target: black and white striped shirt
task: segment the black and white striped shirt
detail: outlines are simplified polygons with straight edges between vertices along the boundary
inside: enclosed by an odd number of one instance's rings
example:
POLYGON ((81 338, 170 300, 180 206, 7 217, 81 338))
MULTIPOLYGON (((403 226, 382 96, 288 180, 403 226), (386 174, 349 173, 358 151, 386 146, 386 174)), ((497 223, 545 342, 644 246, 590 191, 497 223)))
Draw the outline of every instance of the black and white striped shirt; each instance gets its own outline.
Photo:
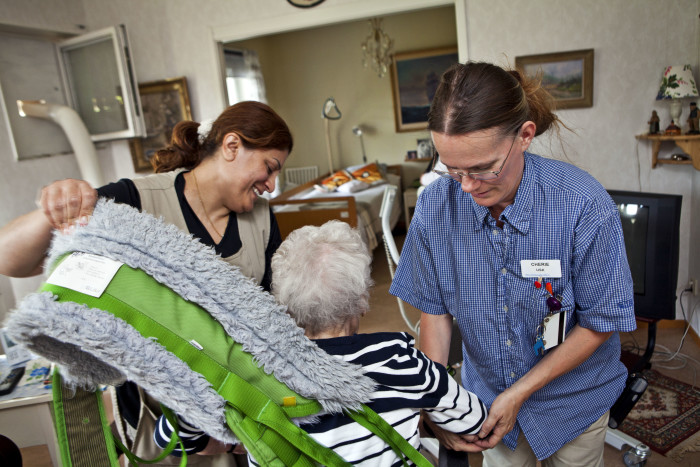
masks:
MULTIPOLYGON (((420 445, 418 427, 421 409, 425 410, 430 418, 445 429, 459 434, 477 434, 486 416, 486 408, 477 397, 459 386, 442 365, 435 363, 414 347, 414 338, 406 333, 384 332, 316 340, 315 342, 328 353, 363 367, 366 375, 376 381, 377 386, 368 405, 391 425, 417 449, 420 445)), ((376 466, 403 465, 387 444, 345 415, 321 414, 318 423, 299 425, 319 443, 332 449, 350 463, 367 467, 376 466)), ((181 419, 180 435, 188 453, 198 452, 206 445, 207 437, 181 419)), ((154 433, 156 443, 163 448, 167 444, 173 429, 162 416, 154 433)), ((254 459, 248 458, 252 465, 258 465, 254 459)))

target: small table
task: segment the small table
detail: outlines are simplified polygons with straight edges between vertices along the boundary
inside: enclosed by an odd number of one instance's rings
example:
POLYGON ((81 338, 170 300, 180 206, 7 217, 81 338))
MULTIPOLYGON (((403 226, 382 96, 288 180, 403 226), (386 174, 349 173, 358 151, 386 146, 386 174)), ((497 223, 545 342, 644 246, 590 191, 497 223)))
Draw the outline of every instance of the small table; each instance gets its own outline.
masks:
POLYGON ((51 414, 52 408, 52 395, 50 392, 45 394, 0 401, 0 430, 20 448, 39 445, 47 445, 53 466, 60 466, 58 445, 51 414))
MULTIPOLYGON (((45 379, 50 372, 51 363, 41 358, 36 358, 25 363, 26 371, 19 383, 10 394, 0 396, 0 432, 9 438, 20 448, 42 445, 47 445, 53 466, 61 466, 60 455, 52 417, 52 405, 53 397, 51 388, 45 386, 38 378, 45 379)), ((5 355, 0 355, 0 372, 3 376, 8 373, 10 368, 5 355)))
POLYGON ((418 196, 418 188, 410 188, 405 190, 403 194, 404 208, 404 213, 405 219, 406 229, 408 229, 416 204, 418 196))

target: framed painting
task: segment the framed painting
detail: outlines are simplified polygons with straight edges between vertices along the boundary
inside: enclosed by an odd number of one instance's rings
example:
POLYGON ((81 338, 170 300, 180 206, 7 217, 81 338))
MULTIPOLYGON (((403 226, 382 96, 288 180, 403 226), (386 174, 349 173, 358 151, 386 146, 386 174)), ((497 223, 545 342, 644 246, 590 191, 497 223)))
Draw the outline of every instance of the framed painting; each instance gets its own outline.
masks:
POLYGON ((146 132, 146 137, 129 140, 130 148, 134 167, 136 172, 152 172, 152 168, 150 160, 157 150, 161 149, 169 144, 173 128, 180 121, 192 119, 191 110, 186 78, 181 77, 138 84, 146 132))
POLYGON ((427 129, 429 108, 442 74, 452 65, 458 63, 458 53, 456 47, 444 48, 402 53, 395 54, 391 69, 391 76, 396 132, 403 132, 427 129))
POLYGON ((593 107, 594 49, 584 49, 582 50, 516 57, 515 62, 516 68, 523 71, 527 76, 537 76, 541 78, 543 87, 549 91, 555 99, 557 109, 593 107))

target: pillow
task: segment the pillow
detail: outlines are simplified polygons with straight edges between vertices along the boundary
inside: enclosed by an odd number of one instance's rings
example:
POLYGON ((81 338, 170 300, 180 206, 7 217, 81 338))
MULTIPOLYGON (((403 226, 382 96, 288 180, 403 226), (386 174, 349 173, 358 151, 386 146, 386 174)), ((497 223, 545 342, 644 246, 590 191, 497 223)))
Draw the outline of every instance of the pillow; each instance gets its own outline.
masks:
POLYGON ((355 179, 360 180, 366 183, 370 184, 370 186, 379 184, 385 182, 385 181, 379 168, 374 162, 359 168, 355 170, 351 174, 355 179))
POLYGON ((326 178, 322 180, 321 185, 325 190, 330 191, 335 191, 337 187, 338 187, 352 180, 354 178, 346 170, 340 170, 326 178))
POLYGON ((352 180, 338 187, 335 191, 342 193, 353 193, 361 191, 370 188, 370 185, 362 181, 358 180, 352 180))

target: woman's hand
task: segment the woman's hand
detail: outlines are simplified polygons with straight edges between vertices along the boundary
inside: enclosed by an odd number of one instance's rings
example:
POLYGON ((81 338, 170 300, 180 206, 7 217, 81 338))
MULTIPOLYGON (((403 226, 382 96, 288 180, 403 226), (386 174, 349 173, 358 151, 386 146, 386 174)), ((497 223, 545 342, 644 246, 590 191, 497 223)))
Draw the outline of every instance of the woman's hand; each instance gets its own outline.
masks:
POLYGON ((576 367, 592 355, 595 350, 611 336, 612 332, 599 332, 584 328, 577 324, 568 333, 565 341, 547 353, 543 359, 539 362, 509 388, 499 395, 494 401, 489 410, 489 414, 481 429, 479 436, 480 440, 474 443, 484 449, 492 448, 508 433, 513 429, 517 416, 522 405, 532 394, 543 387, 556 378, 576 367))
POLYGON ((60 180, 42 188, 39 201, 40 207, 51 225, 55 228, 65 233, 70 231, 77 224, 82 226, 86 225, 97 201, 97 192, 86 181, 71 179, 60 180))
MULTIPOLYGON (((422 420, 425 425, 428 425, 438 440, 440 444, 453 451, 464 452, 480 452, 485 449, 474 443, 479 440, 476 435, 461 435, 444 430, 430 420, 428 416, 422 415, 422 420)), ((420 436, 426 436, 422 432, 420 436)))
POLYGON ((511 388, 500 394, 494 401, 489 410, 488 416, 482 426, 477 439, 474 444, 484 449, 489 449, 495 446, 508 433, 512 430, 516 422, 516 418, 524 400, 516 391, 511 388))

